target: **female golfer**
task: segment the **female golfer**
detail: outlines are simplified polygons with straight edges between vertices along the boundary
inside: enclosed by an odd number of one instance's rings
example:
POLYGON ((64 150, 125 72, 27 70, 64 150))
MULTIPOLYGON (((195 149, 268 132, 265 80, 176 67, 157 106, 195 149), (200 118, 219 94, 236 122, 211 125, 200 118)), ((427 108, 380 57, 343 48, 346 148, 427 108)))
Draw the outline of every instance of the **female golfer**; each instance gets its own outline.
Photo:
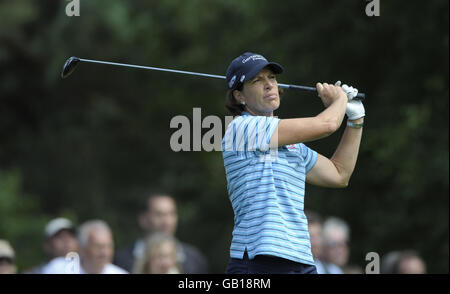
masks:
POLYGON ((346 85, 321 83, 316 85, 319 96, 326 108, 316 116, 290 119, 280 119, 273 116, 273 112, 280 107, 280 99, 276 76, 284 71, 278 63, 269 62, 261 55, 247 52, 233 60, 227 70, 228 91, 226 105, 232 114, 238 116, 228 125, 222 144, 229 197, 234 211, 234 223, 233 236, 230 249, 230 259, 226 272, 231 274, 262 273, 317 273, 312 255, 307 222, 304 211, 305 182, 324 187, 342 188, 347 186, 355 166, 362 134, 363 119, 365 112, 361 101, 349 100, 356 96, 357 90, 346 85), (333 156, 328 159, 302 143, 323 138, 339 129, 346 113, 348 117, 347 127, 333 156))

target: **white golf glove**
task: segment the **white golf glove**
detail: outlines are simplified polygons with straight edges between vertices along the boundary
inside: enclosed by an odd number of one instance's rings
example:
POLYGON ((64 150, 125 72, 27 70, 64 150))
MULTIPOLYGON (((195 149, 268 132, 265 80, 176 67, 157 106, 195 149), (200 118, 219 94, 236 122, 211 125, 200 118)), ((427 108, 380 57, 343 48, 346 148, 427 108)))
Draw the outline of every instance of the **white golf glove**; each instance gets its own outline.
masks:
POLYGON ((363 104, 360 100, 352 100, 347 102, 346 114, 349 120, 355 120, 365 116, 365 110, 363 104))
POLYGON ((335 86, 340 86, 342 89, 346 94, 348 98, 348 101, 354 100, 352 99, 357 96, 358 92, 358 89, 352 87, 345 84, 341 85, 341 81, 337 81, 335 84, 335 86))
POLYGON ((335 84, 336 86, 340 86, 344 91, 349 99, 347 103, 346 114, 349 120, 355 120, 365 116, 365 110, 363 104, 360 100, 353 100, 354 96, 355 98, 358 93, 358 90, 345 84, 344 83, 341 87, 341 81, 337 81, 335 84))

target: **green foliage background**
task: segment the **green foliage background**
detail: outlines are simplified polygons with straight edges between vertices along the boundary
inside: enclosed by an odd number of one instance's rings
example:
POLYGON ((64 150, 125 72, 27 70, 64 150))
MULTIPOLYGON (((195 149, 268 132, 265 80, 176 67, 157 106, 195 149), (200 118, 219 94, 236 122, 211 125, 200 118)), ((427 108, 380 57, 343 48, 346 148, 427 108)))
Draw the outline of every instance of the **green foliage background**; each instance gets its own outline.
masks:
MULTIPOLYGON (((219 152, 173 152, 170 148, 170 119, 177 115, 192 117, 193 107, 201 107, 203 115, 228 115, 224 107, 225 84, 221 81, 87 64, 81 64, 69 79, 62 80, 59 72, 69 56, 189 70, 223 75, 230 61, 245 51, 257 52, 285 66, 285 73, 278 78, 280 82, 313 86, 318 81, 334 82, 338 79, 355 86, 367 94, 365 130, 358 163, 349 187, 343 190, 308 187, 305 208, 346 219, 351 227, 351 263, 364 267, 366 253, 372 251, 382 254, 395 249, 415 249, 424 257, 430 273, 448 273, 448 225, 449 221, 448 190, 449 169, 448 146, 448 1, 381 1, 381 16, 368 18, 365 13, 366 1, 324 1, 188 0, 81 1, 80 17, 67 17, 64 11, 68 1, 40 0, 0 0, 0 237, 10 240, 17 251, 19 271, 43 261, 41 246, 43 226, 50 218, 61 215, 69 217, 78 223, 91 218, 101 218, 110 223, 115 233, 116 247, 128 246, 139 234, 136 218, 139 203, 152 189, 167 190, 175 196, 179 204, 180 222, 178 237, 199 247, 208 257, 212 272, 223 273, 227 260, 234 215, 228 200, 222 158, 219 152)), ((310 93, 287 92, 277 115, 283 118, 315 115, 323 109, 320 100, 310 93)), ((326 156, 331 156, 343 129, 338 133, 308 145, 326 156)))

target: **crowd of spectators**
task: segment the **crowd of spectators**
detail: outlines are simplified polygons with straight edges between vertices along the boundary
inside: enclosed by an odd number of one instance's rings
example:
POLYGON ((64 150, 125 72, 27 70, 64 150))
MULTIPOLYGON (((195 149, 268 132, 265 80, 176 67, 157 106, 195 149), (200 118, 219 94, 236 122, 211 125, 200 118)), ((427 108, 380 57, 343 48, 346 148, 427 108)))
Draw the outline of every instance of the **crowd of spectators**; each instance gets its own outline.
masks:
MULTIPOLYGON (((116 250, 113 233, 110 227, 104 220, 96 219, 88 220, 77 226, 71 220, 61 217, 51 220, 44 229, 44 240, 42 247, 48 260, 22 272, 28 274, 176 274, 182 273, 191 274, 199 274, 209 273, 208 262, 202 252, 193 245, 180 241, 176 236, 178 217, 176 201, 172 196, 164 194, 155 194, 148 197, 137 217, 142 235, 128 246, 116 250)), ((364 274, 364 268, 349 263, 350 253, 350 226, 343 220, 336 217, 329 217, 325 218, 313 211, 306 211, 306 215, 308 219, 311 247, 318 274, 364 274)), ((417 252, 407 249, 386 253, 381 257, 380 274, 426 274, 426 264, 417 252)), ((7 240, 0 239, 0 274, 17 274, 16 255, 14 249, 7 240)))
MULTIPOLYGON (((306 215, 308 219, 308 223, 312 250, 318 274, 365 274, 365 268, 354 264, 349 264, 351 250, 350 241, 350 227, 343 219, 331 216, 324 219, 321 215, 313 211, 306 211, 306 215)), ((380 274, 426 274, 426 265, 424 261, 416 251, 407 249, 383 253, 380 262, 380 274)))
MULTIPOLYGON (((174 274, 178 273, 195 274, 209 273, 208 263, 203 253, 193 245, 178 240, 175 235, 178 223, 178 216, 176 202, 172 196, 163 194, 155 194, 148 197, 144 206, 138 216, 138 224, 142 232, 141 237, 133 242, 130 246, 116 250, 114 242, 113 232, 106 221, 98 219, 88 220, 77 226, 71 220, 61 217, 51 220, 44 229, 44 239, 43 247, 47 260, 22 272, 28 274, 166 274, 174 274)), ((16 256, 13 248, 8 241, 0 239, 0 273, 5 273, 13 274, 17 273, 16 262, 16 256)))

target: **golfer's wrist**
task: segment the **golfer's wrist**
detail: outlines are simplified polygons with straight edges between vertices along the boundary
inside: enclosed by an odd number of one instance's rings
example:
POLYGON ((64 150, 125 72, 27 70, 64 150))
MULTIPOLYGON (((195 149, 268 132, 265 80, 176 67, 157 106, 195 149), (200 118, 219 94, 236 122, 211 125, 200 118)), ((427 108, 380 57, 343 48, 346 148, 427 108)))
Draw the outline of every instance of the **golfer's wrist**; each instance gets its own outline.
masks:
POLYGON ((352 128, 358 129, 363 127, 364 123, 364 121, 363 117, 355 120, 348 120, 347 123, 347 127, 352 128))
POLYGON ((350 122, 354 123, 359 124, 364 122, 364 117, 359 118, 354 120, 350 120, 349 118, 348 122, 350 122))

